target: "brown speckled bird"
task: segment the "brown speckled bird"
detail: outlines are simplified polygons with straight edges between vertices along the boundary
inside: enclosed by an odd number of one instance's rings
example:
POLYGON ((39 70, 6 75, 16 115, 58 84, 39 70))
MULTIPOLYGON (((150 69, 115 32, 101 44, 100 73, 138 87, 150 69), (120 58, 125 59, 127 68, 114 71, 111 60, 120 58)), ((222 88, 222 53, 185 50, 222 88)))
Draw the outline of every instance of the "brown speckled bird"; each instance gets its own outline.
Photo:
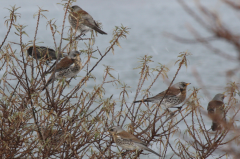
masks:
POLYGON ((211 127, 212 131, 221 130, 221 122, 226 121, 224 109, 225 108, 224 103, 223 101, 225 97, 224 94, 216 94, 214 98, 209 103, 207 108, 209 117, 212 119, 212 125, 211 127))
POLYGON ((48 73, 52 72, 51 76, 50 77, 45 85, 42 89, 43 90, 51 83, 52 83, 54 79, 56 79, 70 78, 75 76, 79 73, 82 68, 82 65, 80 57, 79 58, 80 53, 77 51, 71 51, 67 57, 63 58, 60 62, 56 64, 56 70, 54 66, 53 69, 49 72, 48 73), (55 74, 55 78, 54 78, 54 74, 55 74))
POLYGON ((126 150, 146 150, 157 155, 157 156, 161 157, 161 155, 160 155, 156 152, 147 147, 147 144, 133 135, 127 132, 120 127, 118 126, 114 126, 110 128, 109 127, 108 132, 110 132, 113 137, 114 141, 116 144, 116 145, 121 147, 126 150))
POLYGON ((69 14, 68 19, 71 26, 74 30, 77 29, 77 30, 80 34, 84 35, 89 31, 92 29, 93 29, 101 34, 107 34, 99 28, 99 27, 90 14, 89 14, 81 8, 79 6, 75 5, 71 7, 71 12, 69 12, 69 14))
POLYGON ((68 56, 65 54, 60 53, 57 55, 55 51, 55 50, 52 49, 47 47, 41 46, 35 46, 36 50, 33 52, 33 46, 31 46, 27 49, 27 53, 30 57, 31 56, 36 59, 43 59, 47 61, 45 62, 53 61, 51 60, 56 60, 57 58, 61 59, 60 58, 68 56))
MULTIPOLYGON (((38 128, 40 129, 42 137, 43 137, 43 140, 51 140, 51 144, 56 145, 57 143, 58 145, 61 140, 64 134, 64 131, 55 129, 56 128, 47 127, 49 128, 43 127, 38 128)), ((39 135, 38 129, 36 129, 34 130, 38 132, 37 133, 40 139, 40 133, 39 135)))
MULTIPOLYGON (((167 108, 171 108, 181 103, 185 100, 186 96, 186 90, 187 86, 191 83, 179 82, 170 87, 166 95, 164 96, 167 90, 164 91, 156 95, 156 96, 141 100, 135 101, 134 102, 134 103, 141 102, 152 102, 158 104, 159 104, 163 97, 164 97, 162 102, 161 104, 165 106, 167 108)), ((181 107, 177 107, 175 108, 179 108, 181 107)))

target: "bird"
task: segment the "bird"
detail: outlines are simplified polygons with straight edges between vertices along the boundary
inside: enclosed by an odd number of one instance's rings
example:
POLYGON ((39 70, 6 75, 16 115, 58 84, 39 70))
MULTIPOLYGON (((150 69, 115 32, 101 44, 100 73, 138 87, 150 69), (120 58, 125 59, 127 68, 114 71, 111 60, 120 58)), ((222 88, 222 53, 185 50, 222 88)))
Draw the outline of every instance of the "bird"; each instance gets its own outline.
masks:
MULTIPOLYGON (((48 73, 52 73, 50 77, 43 88, 41 89, 43 90, 51 83, 56 79, 70 78, 75 76, 79 73, 82 68, 82 65, 80 57, 79 58, 80 53, 77 51, 71 51, 68 56, 65 57, 53 67, 51 71, 47 72, 48 73), (55 79, 54 77, 55 75, 55 79)), ((45 72, 44 74, 46 74, 45 72)))
POLYGON ((28 56, 32 56, 33 58, 38 60, 39 59, 43 59, 47 61, 45 62, 48 62, 54 60, 60 59, 60 58, 68 56, 66 54, 60 53, 57 54, 53 49, 43 46, 35 46, 35 51, 33 51, 33 46, 29 46, 31 47, 28 47, 27 52, 28 56))
POLYGON ((162 103, 161 104, 165 106, 167 108, 182 108, 180 107, 173 107, 181 103, 185 100, 186 96, 186 90, 187 86, 191 84, 192 83, 178 82, 170 87, 166 95, 166 90, 160 93, 155 96, 149 98, 136 101, 132 102, 134 103, 141 102, 152 102, 158 104, 159 104, 162 99, 163 99, 162 103), (165 97, 163 96, 165 95, 165 97), (163 98, 164 97, 164 100, 163 98))
POLYGON ((161 155, 147 147, 147 144, 133 135, 122 129, 121 127, 117 126, 113 126, 108 129, 108 133, 109 131, 113 137, 114 141, 116 144, 116 145, 121 147, 126 150, 146 150, 157 155, 157 156, 162 157, 161 155))
POLYGON ((224 109, 225 108, 224 103, 223 101, 225 97, 224 94, 216 94, 214 97, 208 104, 207 111, 208 109, 208 115, 212 120, 212 125, 211 127, 212 131, 221 130, 222 128, 221 129, 221 125, 220 123, 224 121, 225 123, 226 119, 224 109))
MULTIPOLYGON (((51 140, 51 144, 56 145, 57 143, 58 145, 61 140, 62 140, 64 133, 64 131, 62 130, 57 130, 56 128, 46 127, 40 126, 42 127, 39 127, 40 132, 41 130, 41 134, 43 138, 43 140, 51 140)), ((37 131, 37 135, 39 136, 40 139, 40 135, 37 128, 35 128, 35 131, 37 131)))
POLYGON ((79 6, 75 5, 73 6, 72 6, 69 13, 68 20, 70 24, 73 29, 78 31, 81 34, 79 35, 84 35, 89 31, 93 29, 94 30, 101 34, 107 34, 107 33, 101 30, 98 25, 94 20, 90 14, 89 14, 81 8, 79 6))

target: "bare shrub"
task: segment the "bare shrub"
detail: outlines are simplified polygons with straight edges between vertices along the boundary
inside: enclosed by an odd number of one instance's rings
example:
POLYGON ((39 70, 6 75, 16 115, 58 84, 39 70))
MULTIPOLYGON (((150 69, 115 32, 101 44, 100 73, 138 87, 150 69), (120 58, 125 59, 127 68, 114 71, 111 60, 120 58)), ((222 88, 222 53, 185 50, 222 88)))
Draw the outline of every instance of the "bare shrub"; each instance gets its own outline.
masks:
MULTIPOLYGON (((68 0, 63 6, 65 13, 62 26, 60 30, 51 19, 47 24, 51 31, 56 53, 69 52, 73 50, 79 50, 78 43, 85 43, 86 47, 81 49, 81 58, 84 59, 82 71, 87 73, 83 76, 77 77, 78 81, 73 85, 72 78, 56 81, 49 85, 46 90, 41 92, 41 88, 47 80, 45 74, 50 69, 55 68, 53 64, 49 69, 44 60, 37 60, 26 56, 26 51, 30 45, 36 46, 36 40, 39 22, 44 17, 44 10, 40 8, 37 14, 37 21, 34 39, 29 43, 22 41, 22 37, 26 35, 25 26, 16 24, 19 14, 15 6, 10 9, 10 18, 5 21, 9 29, 0 47, 1 55, 1 69, 4 73, 0 80, 0 91, 1 95, 0 106, 0 133, 1 137, 0 154, 1 158, 121 158, 137 158, 146 155, 146 151, 127 151, 123 154, 124 150, 116 148, 112 138, 106 130, 113 125, 118 125, 148 144, 150 148, 156 147, 155 151, 160 153, 163 158, 206 158, 214 154, 219 158, 228 154, 235 157, 239 156, 238 148, 239 140, 239 129, 235 123, 238 117, 239 107, 237 96, 239 92, 237 84, 233 82, 228 85, 225 93, 228 97, 224 113, 228 114, 228 122, 221 122, 224 130, 211 132, 204 122, 208 116, 201 103, 198 96, 198 88, 190 90, 181 110, 176 110, 172 112, 160 106, 162 101, 158 104, 141 103, 137 104, 126 102, 130 86, 112 75, 113 68, 109 66, 104 67, 101 83, 96 85, 91 79, 97 80, 92 72, 109 53, 114 52, 114 48, 120 45, 120 40, 127 37, 130 28, 122 26, 115 26, 110 43, 104 52, 95 47, 96 32, 92 32, 91 38, 84 38, 70 29, 68 39, 63 39, 63 34, 66 30, 65 26, 66 16, 72 1, 68 0), (16 29, 16 37, 19 41, 20 50, 13 50, 11 46, 16 44, 5 42, 14 25, 16 29), (122 88, 116 98, 104 96, 110 83, 113 88, 122 88), (94 85, 91 91, 87 91, 85 86, 89 84, 94 85), (92 59, 96 58, 94 54, 99 54, 100 58, 93 64, 92 59), (59 44, 54 36, 59 33, 61 37, 59 44), (181 122, 186 127, 185 131, 177 126, 181 122), (68 92, 64 91, 69 85, 74 86, 68 92), (69 41, 66 46, 61 45, 63 40, 69 41)), ((139 66, 135 68, 139 75, 134 101, 141 96, 141 89, 145 94, 142 98, 148 97, 150 90, 158 78, 168 78, 167 73, 169 69, 165 66, 158 63, 153 69, 149 65, 154 62, 152 57, 146 55, 140 58, 139 66), (149 78, 153 80, 146 90, 142 90, 145 83, 149 78)), ((188 65, 189 52, 181 52, 176 59, 178 68, 168 88, 174 83, 180 69, 188 65)), ((225 37, 238 49, 238 39, 221 27, 211 28, 221 38, 225 37)), ((221 55, 228 59, 232 59, 225 53, 221 55)), ((186 5, 181 1, 184 7, 189 11, 186 5)), ((201 42, 205 39, 196 39, 201 42)), ((216 17, 209 13, 212 18, 216 17)))

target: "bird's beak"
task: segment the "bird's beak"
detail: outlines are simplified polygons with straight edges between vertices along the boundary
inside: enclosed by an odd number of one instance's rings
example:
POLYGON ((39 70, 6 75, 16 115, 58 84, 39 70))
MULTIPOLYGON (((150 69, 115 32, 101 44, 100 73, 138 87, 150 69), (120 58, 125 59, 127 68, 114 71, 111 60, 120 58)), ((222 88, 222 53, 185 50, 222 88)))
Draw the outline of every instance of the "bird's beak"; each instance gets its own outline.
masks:
POLYGON ((187 86, 191 84, 192 83, 188 83, 186 84, 187 86))

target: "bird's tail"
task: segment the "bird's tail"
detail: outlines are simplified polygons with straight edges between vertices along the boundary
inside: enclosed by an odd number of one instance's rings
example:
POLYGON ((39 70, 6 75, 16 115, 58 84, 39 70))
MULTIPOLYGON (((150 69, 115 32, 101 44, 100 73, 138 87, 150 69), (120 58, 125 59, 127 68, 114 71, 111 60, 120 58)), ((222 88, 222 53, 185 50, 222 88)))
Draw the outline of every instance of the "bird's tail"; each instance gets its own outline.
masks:
POLYGON ((151 149, 146 146, 146 143, 136 143, 139 148, 143 150, 146 150, 150 152, 155 154, 156 155, 160 157, 163 157, 161 155, 151 149))
POLYGON ((94 28, 92 28, 101 34, 107 34, 107 33, 98 28, 94 26, 94 28))
POLYGON ((148 99, 144 99, 142 100, 138 100, 133 102, 133 103, 144 102, 150 102, 152 101, 148 99))
POLYGON ((141 101, 143 100, 139 100, 137 101, 132 102, 134 103, 143 102, 141 101))
POLYGON ((162 157, 160 154, 154 151, 146 146, 142 144, 138 144, 138 145, 142 150, 146 150, 150 152, 155 154, 156 155, 160 157, 162 157))
POLYGON ((153 153, 158 156, 161 157, 163 157, 161 155, 154 151, 149 148, 146 148, 144 149, 152 153, 153 153))
POLYGON ((101 29, 94 25, 88 24, 88 28, 89 27, 95 30, 101 34, 107 34, 107 33, 101 30, 101 29))

